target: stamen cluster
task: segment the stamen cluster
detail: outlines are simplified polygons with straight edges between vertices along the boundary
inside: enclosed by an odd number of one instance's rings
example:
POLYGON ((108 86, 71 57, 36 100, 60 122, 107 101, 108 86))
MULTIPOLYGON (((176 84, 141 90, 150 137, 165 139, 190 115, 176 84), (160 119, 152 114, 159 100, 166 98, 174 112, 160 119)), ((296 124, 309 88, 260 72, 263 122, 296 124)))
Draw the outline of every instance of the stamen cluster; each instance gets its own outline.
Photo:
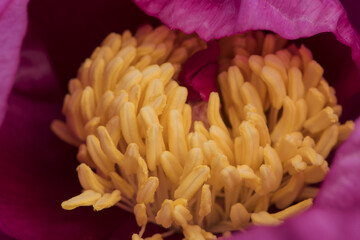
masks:
POLYGON ((179 85, 176 80, 182 64, 194 53, 206 47, 206 43, 197 37, 170 30, 163 26, 153 29, 149 26, 142 26, 134 36, 127 30, 122 35, 111 33, 81 66, 77 78, 69 81, 69 91, 64 100, 63 112, 67 122, 55 120, 52 125, 53 131, 63 140, 79 148, 77 156, 80 163, 77 169, 79 181, 84 190, 81 194, 63 202, 62 207, 68 210, 81 206, 91 206, 98 211, 115 205, 133 213, 141 229, 139 234, 134 234, 132 239, 141 239, 148 221, 170 229, 166 234, 157 234, 147 239, 160 239, 176 231, 182 231, 186 239, 216 239, 214 234, 243 229, 250 224, 265 225, 275 225, 281 223, 284 219, 310 207, 318 189, 311 185, 323 181, 328 169, 327 156, 336 145, 347 138, 354 126, 352 121, 341 125, 338 121, 342 108, 337 102, 334 90, 323 77, 323 69, 312 57, 311 53, 304 45, 299 48, 293 45, 284 49, 286 41, 278 36, 261 32, 251 32, 220 40, 221 56, 219 60, 221 73, 217 76, 221 94, 211 93, 207 107, 206 122, 192 120, 192 108, 187 101, 187 89, 179 85), (272 213, 267 212, 272 205, 278 210, 272 213))

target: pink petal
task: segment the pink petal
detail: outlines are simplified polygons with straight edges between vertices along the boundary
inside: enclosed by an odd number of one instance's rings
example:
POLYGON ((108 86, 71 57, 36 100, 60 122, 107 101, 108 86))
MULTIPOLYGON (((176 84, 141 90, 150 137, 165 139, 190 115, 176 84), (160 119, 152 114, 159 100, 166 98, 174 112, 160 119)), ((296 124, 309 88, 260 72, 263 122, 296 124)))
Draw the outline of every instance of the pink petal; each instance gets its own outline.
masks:
POLYGON ((17 68, 21 43, 25 33, 27 22, 27 16, 26 12, 27 0, 6 0, 0 2, 0 54, 0 122, 0 126, 2 122, 6 111, 6 101, 8 97, 14 81, 14 76, 17 68))
POLYGON ((352 48, 352 57, 360 68, 360 41, 359 36, 351 26, 347 18, 346 13, 339 1, 307 0, 241 0, 243 1, 231 0, 218 1, 204 0, 195 1, 189 0, 134 0, 147 14, 156 17, 172 28, 179 29, 187 33, 196 32, 201 37, 206 40, 223 37, 250 30, 269 30, 277 33, 283 37, 289 39, 296 39, 302 37, 309 37, 322 32, 330 32, 334 33, 340 42, 352 48))

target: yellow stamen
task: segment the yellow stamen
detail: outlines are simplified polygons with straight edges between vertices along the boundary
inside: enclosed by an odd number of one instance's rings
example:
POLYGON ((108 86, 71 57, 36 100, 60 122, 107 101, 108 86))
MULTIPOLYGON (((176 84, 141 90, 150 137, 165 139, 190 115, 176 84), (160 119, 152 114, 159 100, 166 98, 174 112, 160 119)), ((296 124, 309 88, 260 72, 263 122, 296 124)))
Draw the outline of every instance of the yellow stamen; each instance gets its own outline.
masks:
POLYGON ((349 136, 354 127, 354 122, 338 123, 343 108, 337 103, 334 89, 324 80, 322 67, 314 60, 311 51, 304 46, 299 48, 294 45, 284 48, 287 40, 270 33, 250 32, 225 38, 219 41, 221 50, 219 62, 221 71, 217 76, 220 92, 210 94, 208 103, 187 103, 188 90, 177 82, 182 65, 190 56, 206 47, 206 43, 194 35, 189 36, 162 26, 154 29, 146 24, 133 35, 129 30, 119 34, 111 33, 81 66, 76 77, 68 81, 69 94, 65 95, 62 111, 66 118, 65 122, 55 120, 50 127, 62 139, 78 148, 77 158, 80 163, 77 169, 79 181, 84 191, 79 195, 62 203, 63 208, 69 210, 81 206, 92 206, 97 211, 114 206, 133 212, 140 229, 138 234, 133 234, 132 239, 159 240, 181 230, 186 239, 216 239, 215 233, 228 235, 230 231, 241 230, 250 225, 279 225, 284 219, 299 213, 310 207, 318 189, 311 185, 322 181, 329 169, 326 158, 331 150, 349 136), (148 221, 170 229, 166 233, 154 235, 148 238, 142 238, 148 221), (276 213, 269 214, 269 208, 276 209, 276 213))

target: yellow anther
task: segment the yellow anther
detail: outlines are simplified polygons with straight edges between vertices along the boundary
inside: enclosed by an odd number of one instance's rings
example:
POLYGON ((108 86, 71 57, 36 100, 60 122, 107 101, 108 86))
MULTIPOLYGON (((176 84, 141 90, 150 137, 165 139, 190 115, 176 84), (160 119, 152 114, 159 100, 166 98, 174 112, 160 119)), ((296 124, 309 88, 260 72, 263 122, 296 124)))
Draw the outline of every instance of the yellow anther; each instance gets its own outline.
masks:
POLYGON ((137 169, 136 175, 137 179, 137 183, 138 187, 139 188, 148 181, 148 177, 149 173, 147 165, 144 159, 141 156, 136 159, 138 168, 137 169))
POLYGON ((286 95, 286 91, 284 83, 281 76, 276 69, 266 66, 262 69, 261 74, 261 76, 267 85, 270 96, 270 100, 274 108, 279 109, 281 108, 283 100, 286 95))
POLYGON ((312 199, 308 199, 289 207, 279 212, 270 215, 279 220, 283 220, 290 217, 305 211, 306 210, 311 207, 313 203, 312 199))
POLYGON ((101 194, 92 190, 85 190, 84 192, 79 195, 72 198, 66 201, 62 202, 61 207, 66 210, 71 210, 76 208, 80 206, 90 206, 94 204, 95 202, 101 198, 101 194))
POLYGON ((139 150, 141 154, 145 154, 145 146, 140 136, 139 130, 137 124, 136 117, 135 108, 134 104, 130 102, 126 102, 121 109, 120 112, 121 128, 124 138, 128 144, 132 143, 136 143, 139 147, 139 150))
POLYGON ((282 223, 283 222, 277 219, 267 212, 263 211, 262 212, 254 213, 251 214, 251 219, 253 224, 256 225, 274 226, 276 226, 282 223))
POLYGON ((228 133, 227 127, 226 126, 222 119, 219 110, 220 112, 220 101, 218 93, 212 92, 210 95, 208 104, 207 117, 210 124, 211 125, 215 125, 221 128, 227 133, 228 133))
POLYGON ((92 62, 92 63, 89 70, 89 85, 93 87, 94 89, 95 96, 96 100, 99 100, 101 96, 102 92, 102 77, 104 73, 105 63, 105 62, 102 58, 98 57, 92 62))
POLYGON ((97 129, 98 127, 101 123, 101 118, 99 117, 95 117, 93 118, 85 124, 84 129, 84 130, 86 136, 90 135, 94 135, 97 134, 97 129))
POLYGON ((155 191, 156 191, 159 184, 159 181, 157 177, 149 177, 140 187, 137 194, 136 201, 139 203, 144 203, 146 204, 154 202, 154 197, 155 191))
POLYGON ((246 117, 246 119, 249 123, 253 124, 258 131, 259 132, 260 140, 260 145, 264 147, 266 144, 270 144, 271 142, 271 141, 268 128, 264 119, 258 114, 253 112, 249 112, 246 117))
POLYGON ((194 124, 194 128, 195 132, 201 133, 206 139, 210 139, 210 136, 207 129, 205 127, 204 123, 199 121, 195 121, 194 124))
POLYGON ((133 103, 134 104, 135 112, 137 112, 141 96, 141 86, 139 84, 135 84, 129 91, 129 102, 133 103))
POLYGON ((306 68, 307 64, 313 59, 312 53, 306 46, 302 44, 299 49, 300 50, 298 50, 302 59, 302 63, 305 68, 306 68))
POLYGON ((304 99, 300 99, 296 101, 296 117, 294 125, 294 130, 297 131, 298 131, 303 128, 303 124, 306 119, 308 109, 307 111, 307 107, 308 108, 304 99))
POLYGON ((81 144, 79 147, 78 153, 77 154, 77 158, 80 163, 84 163, 90 167, 92 168, 96 168, 96 166, 94 162, 92 160, 87 150, 87 148, 85 144, 81 144))
POLYGON ((213 186, 214 190, 220 190, 223 186, 223 184, 221 180, 221 171, 226 167, 230 164, 229 163, 226 156, 222 154, 218 154, 214 156, 213 156, 211 160, 210 184, 213 186))
POLYGON ((298 173, 300 174, 293 175, 288 183, 284 186, 275 192, 271 199, 271 202, 275 204, 275 206, 279 209, 283 209, 291 205, 298 195, 302 189, 304 185, 304 176, 302 173, 298 173))
POLYGON ((323 132, 314 149, 318 153, 324 158, 326 158, 332 149, 336 144, 338 140, 339 131, 339 127, 335 124, 334 124, 331 126, 323 132))
POLYGON ((216 236, 210 233, 205 231, 200 227, 197 225, 187 225, 185 226, 184 227, 184 233, 185 239, 183 240, 190 240, 194 239, 199 240, 211 240, 216 239, 216 236))
POLYGON ((275 184, 277 189, 279 187, 281 182, 283 173, 283 169, 282 164, 278 155, 275 149, 270 146, 271 145, 266 145, 263 153, 264 163, 270 165, 272 168, 276 177, 276 182, 275 184))
POLYGON ((318 166, 322 165, 324 161, 323 157, 319 154, 311 147, 305 147, 307 146, 303 147, 302 147, 297 150, 297 153, 302 156, 303 160, 309 164, 313 165, 318 166))
POLYGON ((295 156, 286 161, 285 162, 285 166, 284 166, 287 171, 288 171, 290 175, 295 175, 305 170, 307 166, 307 164, 303 161, 301 156, 299 155, 295 155, 295 156))
POLYGON ((233 104, 237 107, 240 108, 244 105, 240 97, 239 99, 240 90, 242 85, 243 85, 244 81, 243 75, 241 73, 238 67, 234 66, 230 66, 228 70, 227 77, 227 88, 228 89, 223 92, 229 92, 229 96, 231 100, 232 104, 233 104))
POLYGON ((179 162, 179 161, 171 152, 165 151, 161 154, 160 161, 160 162, 165 174, 173 184, 178 185, 180 177, 183 171, 183 168, 179 162))
POLYGON ((339 142, 341 142, 345 140, 349 137, 355 126, 354 122, 352 121, 347 121, 346 123, 339 126, 339 131, 338 138, 339 142))
POLYGON ((249 104, 250 104, 255 107, 256 110, 258 114, 260 114, 265 120, 265 117, 263 109, 261 100, 256 89, 249 82, 245 82, 241 87, 240 90, 240 94, 241 94, 244 105, 249 104))
POLYGON ((88 58, 84 61, 84 62, 79 70, 78 75, 78 77, 81 81, 83 86, 89 86, 90 84, 90 80, 89 76, 90 72, 90 68, 92 64, 92 60, 88 58))
POLYGON ((304 187, 300 194, 299 195, 296 200, 298 201, 302 201, 307 199, 316 197, 317 193, 318 195, 319 188, 317 187, 304 187))
POLYGON ((78 177, 81 185, 83 189, 88 190, 92 190, 96 192, 103 193, 109 190, 112 186, 111 182, 108 181, 95 174, 86 164, 82 163, 77 167, 78 177))
POLYGON ((81 140, 84 140, 84 128, 83 123, 81 117, 80 106, 81 108, 81 101, 82 91, 83 90, 79 89, 72 94, 70 99, 68 105, 69 106, 66 114, 66 122, 76 137, 81 140))
POLYGON ((204 184, 202 187, 201 192, 200 202, 199 213, 198 213, 200 217, 204 217, 210 214, 212 206, 211 195, 210 187, 208 184, 204 184))
POLYGON ((118 143, 121 137, 121 127, 120 118, 119 116, 115 116, 111 118, 106 125, 106 129, 111 138, 114 145, 117 146, 118 143))
POLYGON ((197 132, 193 133, 193 132, 188 134, 188 143, 189 149, 196 148, 202 148, 203 144, 207 141, 206 137, 201 133, 197 132))
POLYGON ((98 104, 97 107, 96 111, 96 115, 100 117, 102 121, 107 121, 107 112, 113 101, 115 97, 113 92, 111 91, 107 91, 100 99, 98 104))
POLYGON ((280 74, 283 80, 285 85, 287 85, 288 81, 287 71, 286 70, 285 66, 280 58, 274 54, 269 54, 264 57, 264 59, 265 65, 273 68, 277 70, 280 74))
POLYGON ((173 211, 173 218, 176 224, 183 227, 187 226, 189 221, 192 220, 193 217, 190 212, 185 206, 181 205, 175 205, 173 211))
POLYGON ((164 149, 164 142, 162 136, 162 127, 158 124, 154 124, 147 129, 146 138, 146 159, 147 165, 150 171, 154 171, 156 170, 156 166, 160 163, 160 156, 162 153, 164 149))
POLYGON ((138 144, 132 143, 128 145, 126 151, 124 155, 124 165, 125 173, 128 175, 135 173, 137 173, 136 172, 138 168, 138 161, 137 161, 140 156, 138 144))
POLYGON ((259 173, 261 181, 261 185, 259 185, 257 189, 255 189, 258 194, 264 195, 268 193, 272 192, 276 190, 278 186, 278 179, 273 168, 270 165, 266 164, 262 164, 259 169, 259 173))
POLYGON ((94 117, 96 109, 96 105, 94 93, 93 89, 91 87, 87 86, 84 90, 81 97, 81 112, 84 122, 87 122, 94 117))
POLYGON ((71 94, 75 92, 75 91, 79 89, 82 90, 83 86, 82 88, 82 84, 80 80, 78 79, 71 79, 68 84, 69 93, 71 94))
POLYGON ((121 45, 121 35, 119 34, 114 33, 110 33, 103 41, 101 44, 101 46, 107 46, 111 48, 113 52, 117 52, 120 49, 121 45))
POLYGON ((170 228, 173 221, 172 213, 173 211, 174 205, 173 207, 173 202, 174 201, 166 199, 162 204, 161 209, 157 212, 155 220, 156 220, 156 223, 164 227, 165 228, 170 228))
MULTIPOLYGON (((130 65, 135 58, 136 56, 136 48, 133 47, 135 46, 131 46, 130 40, 128 43, 130 44, 129 46, 125 46, 125 41, 124 44, 121 50, 117 53, 116 57, 120 57, 124 60, 123 67, 124 70, 127 69, 128 65, 129 67, 130 65)), ((123 71, 122 71, 120 75, 124 74, 123 73, 123 71)))
MULTIPOLYGON (((202 149, 205 157, 204 162, 204 163, 211 164, 213 157, 215 157, 219 155, 220 154, 225 156, 223 157, 226 157, 220 148, 216 143, 215 141, 211 140, 209 140, 203 144, 203 148, 202 149)), ((227 158, 226 159, 228 162, 227 158)))
POLYGON ((195 167, 185 179, 183 179, 179 186, 175 191, 174 193, 174 197, 175 199, 180 198, 191 199, 197 191, 201 188, 204 183, 210 176, 210 171, 209 167, 204 165, 200 165, 200 166, 195 167))
POLYGON ((82 143, 81 142, 78 138, 73 135, 73 133, 65 123, 59 120, 54 120, 51 125, 51 129, 59 138, 68 143, 74 146, 78 146, 82 143))
POLYGON ((93 206, 94 208, 94 210, 99 211, 113 206, 118 202, 121 200, 121 196, 120 191, 116 190, 115 190, 110 193, 106 193, 98 200, 96 202, 93 206))
POLYGON ((234 164, 235 163, 234 154, 233 155, 234 149, 234 144, 232 140, 229 135, 225 132, 219 127, 215 125, 211 126, 210 129, 209 134, 210 132, 210 138, 214 140, 220 148, 225 155, 227 156, 230 163, 230 164, 234 164))
POLYGON ((312 60, 306 65, 305 64, 304 75, 304 80, 303 78, 305 90, 307 90, 313 87, 316 87, 321 79, 324 72, 324 70, 316 61, 312 60))
POLYGON ((120 165, 121 167, 123 164, 123 154, 118 150, 116 146, 113 142, 112 139, 107 130, 106 127, 102 126, 101 126, 96 130, 98 130, 98 134, 100 142, 101 147, 102 149, 109 159, 111 161, 120 165))
POLYGON ((204 163, 204 157, 201 149, 199 148, 192 148, 188 153, 187 159, 185 162, 184 168, 181 175, 180 180, 181 180, 187 177, 194 168, 200 165, 203 165, 204 163))
POLYGON ((304 122, 304 128, 308 130, 310 133, 314 134, 326 129, 327 128, 334 123, 338 123, 338 116, 334 113, 332 108, 330 107, 326 107, 315 115, 304 122))
POLYGON ((326 175, 329 170, 328 164, 325 160, 320 166, 311 166, 305 169, 304 173, 305 179, 304 178, 305 183, 311 184, 320 182, 324 179, 326 175))
POLYGON ((121 57, 115 57, 108 63, 105 69, 105 74, 102 87, 103 91, 108 91, 106 90, 114 89, 117 82, 123 69, 124 61, 121 57))
POLYGON ((289 69, 290 67, 290 62, 292 55, 288 49, 281 49, 276 52, 276 56, 279 58, 280 58, 286 69, 289 69))
POLYGON ((121 91, 121 90, 125 90, 125 92, 128 92, 134 85, 139 84, 143 77, 143 75, 139 70, 135 69, 134 70, 127 72, 120 80, 116 85, 115 90, 117 93, 121 91))
POLYGON ((296 118, 296 107, 295 102, 288 97, 286 96, 283 101, 283 112, 281 117, 271 133, 271 138, 274 143, 278 142, 281 138, 287 134, 292 132, 294 129, 296 118))
POLYGON ((182 117, 179 111, 177 110, 173 110, 169 113, 168 126, 168 139, 169 149, 179 160, 182 166, 183 164, 184 166, 185 159, 188 151, 187 146, 184 129, 182 117))
POLYGON ((101 148, 100 142, 98 138, 97 137, 93 135, 89 135, 87 138, 86 142, 88 149, 89 154, 94 162, 99 168, 101 170, 103 174, 107 175, 110 171, 114 171, 114 165, 112 162, 108 160, 108 156, 106 155, 105 154, 101 148))
POLYGON ((275 50, 276 41, 275 36, 272 34, 266 34, 266 37, 265 35, 262 51, 262 56, 264 56, 268 54, 273 53, 276 49, 275 50))
POLYGON ((264 61, 263 57, 257 55, 254 55, 250 56, 248 61, 251 69, 255 74, 260 75, 261 73, 261 71, 265 64, 264 61))
POLYGON ((133 187, 120 176, 116 173, 115 172, 111 172, 109 175, 115 188, 119 190, 124 196, 130 199, 134 196, 134 191, 133 187))
POLYGON ((136 221, 138 226, 142 226, 146 225, 148 220, 147 218, 146 207, 144 203, 139 203, 135 205, 134 210, 134 214, 136 218, 136 221))
POLYGON ((180 47, 173 51, 173 52, 169 58, 168 61, 172 63, 182 63, 186 60, 188 56, 187 49, 184 47, 180 47))
POLYGON ((249 81, 251 76, 251 70, 249 67, 248 60, 248 56, 249 54, 241 48, 240 47, 240 51, 244 53, 243 55, 241 54, 236 54, 232 61, 232 64, 240 68, 242 75, 243 73, 244 80, 245 80, 249 81))
POLYGON ((192 122, 192 109, 190 105, 189 104, 185 104, 183 108, 182 114, 183 118, 183 123, 185 135, 189 135, 188 134, 191 128, 192 122))
POLYGON ((299 99, 303 98, 304 94, 304 87, 302 79, 302 73, 299 68, 295 67, 291 67, 288 72, 288 79, 289 79, 287 91, 290 98, 295 101, 299 99))
POLYGON ((306 96, 306 101, 308 108, 307 114, 308 118, 313 116, 324 108, 326 101, 325 97, 318 89, 314 88, 310 88, 307 93, 306 96))
POLYGON ((172 64, 168 63, 165 63, 160 66, 161 70, 161 74, 159 78, 165 86, 171 79, 174 74, 175 70, 172 64))
POLYGON ((237 204, 232 205, 230 212, 230 218, 234 228, 239 229, 243 228, 248 224, 250 219, 250 215, 244 206, 240 203, 235 203, 237 204))
POLYGON ((250 82, 254 87, 256 90, 260 98, 262 105, 262 107, 265 111, 270 106, 269 102, 267 100, 267 87, 264 81, 262 80, 260 76, 253 73, 251 77, 250 82))
POLYGON ((241 138, 241 153, 240 158, 237 162, 241 164, 245 164, 249 166, 255 170, 259 166, 258 157, 258 149, 260 145, 260 138, 258 130, 253 125, 246 121, 242 121, 244 122, 239 126, 239 130, 241 138))

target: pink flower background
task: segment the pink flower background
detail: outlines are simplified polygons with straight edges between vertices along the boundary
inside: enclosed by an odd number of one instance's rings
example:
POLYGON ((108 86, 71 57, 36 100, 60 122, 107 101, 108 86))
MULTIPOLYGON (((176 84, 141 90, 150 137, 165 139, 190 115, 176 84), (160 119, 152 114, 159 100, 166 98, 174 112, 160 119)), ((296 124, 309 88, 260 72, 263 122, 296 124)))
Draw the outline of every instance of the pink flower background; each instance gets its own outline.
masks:
MULTIPOLYGON (((188 33, 195 31, 204 39, 209 40, 248 30, 264 29, 273 31, 289 39, 307 38, 298 40, 311 48, 315 57, 325 68, 325 76, 336 88, 339 100, 344 106, 344 119, 357 119, 360 112, 360 38, 355 29, 360 29, 360 20, 357 16, 360 6, 352 1, 340 1, 308 0, 202 0, 197 1, 183 0, 135 0, 136 4, 145 11, 147 15, 132 2, 123 0, 65 0, 61 1, 31 0, 6 0, 0 2, 0 122, 0 213, 0 239, 130 239, 132 233, 139 230, 132 215, 114 207, 97 213, 90 208, 82 208, 71 211, 61 210, 60 202, 80 192, 76 171, 76 150, 61 141, 49 129, 52 119, 61 118, 61 107, 68 80, 75 75, 80 64, 109 32, 120 32, 127 28, 133 30, 146 21, 157 25, 160 21, 148 15, 154 16, 170 27, 180 29, 188 33)), ((232 239, 360 239, 360 190, 358 186, 360 178, 360 118, 354 132, 349 139, 336 150, 332 161, 331 170, 322 186, 313 208, 302 215, 292 218, 279 227, 253 227, 248 232, 235 234, 232 239)), ((162 230, 158 227, 150 226, 149 234, 162 230)))

